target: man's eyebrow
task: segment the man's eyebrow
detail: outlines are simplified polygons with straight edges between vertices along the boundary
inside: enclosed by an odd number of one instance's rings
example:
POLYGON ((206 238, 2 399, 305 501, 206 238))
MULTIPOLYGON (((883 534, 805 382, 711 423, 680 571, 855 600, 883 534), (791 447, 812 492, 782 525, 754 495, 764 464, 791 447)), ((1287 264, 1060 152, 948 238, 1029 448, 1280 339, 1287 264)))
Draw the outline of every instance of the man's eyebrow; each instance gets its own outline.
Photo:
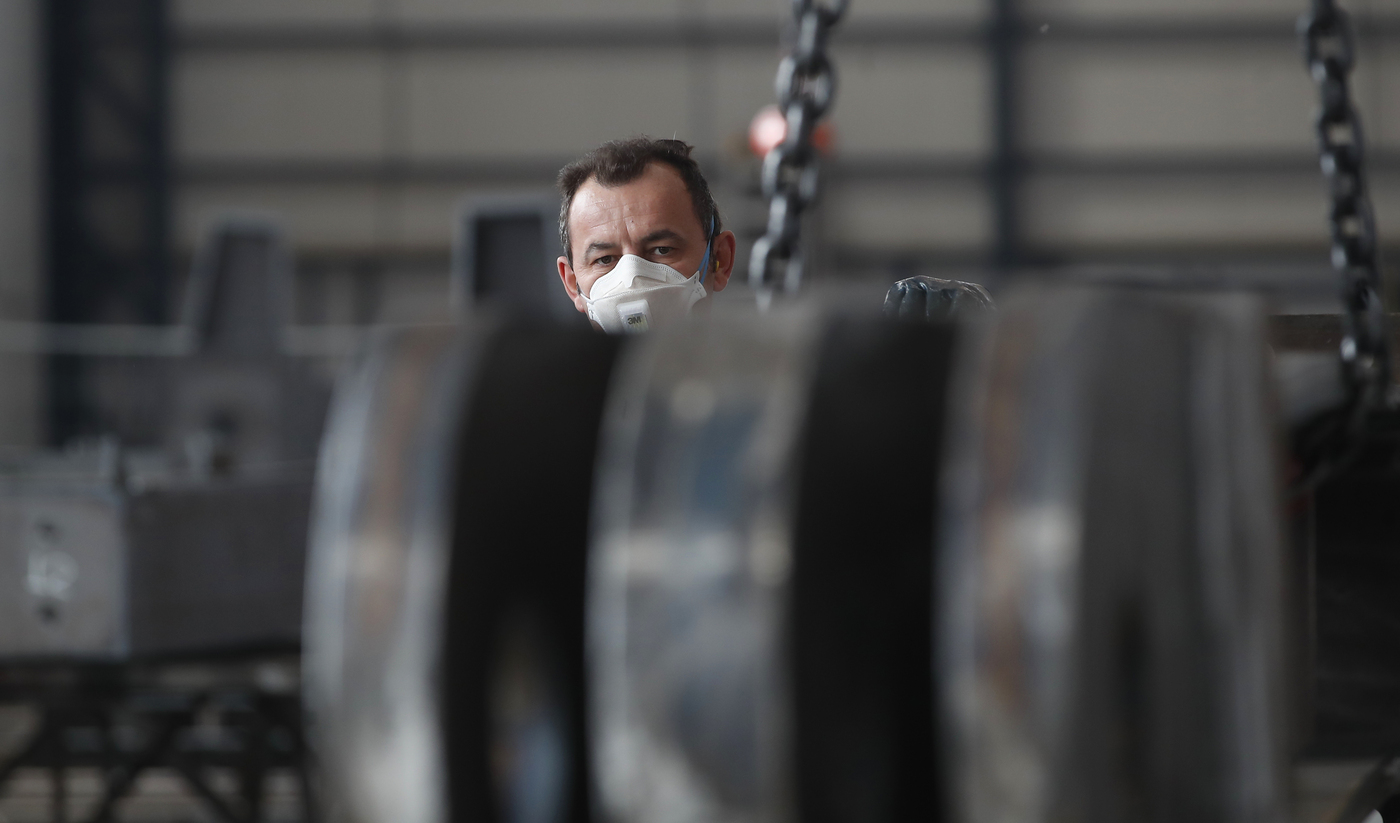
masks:
POLYGON ((670 229, 664 228, 652 232, 643 238, 640 245, 646 247, 661 240, 682 241, 681 235, 670 229))
POLYGON ((585 259, 597 251, 606 251, 618 248, 617 243, 603 241, 594 241, 585 249, 585 259))

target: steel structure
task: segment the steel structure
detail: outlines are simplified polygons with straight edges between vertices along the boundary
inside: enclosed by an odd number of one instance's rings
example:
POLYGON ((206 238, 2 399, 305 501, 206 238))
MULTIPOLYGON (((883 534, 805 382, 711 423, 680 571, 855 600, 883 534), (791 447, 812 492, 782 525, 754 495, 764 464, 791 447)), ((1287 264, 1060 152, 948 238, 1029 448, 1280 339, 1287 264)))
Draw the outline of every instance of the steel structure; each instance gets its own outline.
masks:
MULTIPOLYGON (((165 770, 177 777, 191 804, 219 823, 261 823, 269 819, 269 778, 280 773, 294 777, 300 821, 317 819, 309 780, 300 703, 294 688, 268 689, 249 675, 256 667, 234 665, 193 667, 174 664, 122 667, 92 663, 72 663, 0 668, 0 705, 27 705, 37 712, 37 722, 19 748, 0 762, 0 797, 10 792, 21 770, 42 770, 48 774, 48 820, 59 823, 75 820, 103 823, 125 818, 120 807, 142 791, 138 781, 152 770, 165 770), (102 777, 96 798, 78 797, 69 781, 74 770, 96 770, 102 777), (233 777, 233 792, 218 779, 233 777)), ((264 672, 278 665, 287 666, 285 659, 264 661, 264 672)))
MULTIPOLYGON (((157 323, 165 321, 169 279, 170 152, 168 134, 169 19, 165 0, 50 0, 44 4, 46 119, 46 170, 47 320, 59 323, 104 322, 157 323)), ((49 439, 57 444, 92 430, 92 414, 84 395, 81 363, 59 358, 51 367, 49 439)))

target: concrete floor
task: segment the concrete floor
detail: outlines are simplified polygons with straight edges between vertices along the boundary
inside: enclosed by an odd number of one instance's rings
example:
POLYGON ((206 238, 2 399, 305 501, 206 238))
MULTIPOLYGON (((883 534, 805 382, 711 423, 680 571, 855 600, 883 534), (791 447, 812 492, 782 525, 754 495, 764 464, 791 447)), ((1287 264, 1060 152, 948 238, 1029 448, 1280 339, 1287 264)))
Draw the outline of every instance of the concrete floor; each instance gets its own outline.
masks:
POLYGON ((1340 812, 1347 798, 1374 765, 1374 760, 1356 761, 1315 761, 1301 764, 1294 769, 1295 823, 1331 823, 1340 812))
MULTIPOLYGON (((1331 823, 1354 787, 1373 764, 1369 761, 1311 762, 1295 769, 1296 808, 1295 823, 1331 823)), ((118 819, 130 823, 212 823, 217 820, 192 797, 175 774, 156 769, 142 779, 135 794, 122 805, 118 819)), ((0 799, 0 823, 45 823, 51 819, 51 778, 46 772, 31 770, 20 770, 0 799)), ((94 769, 72 770, 68 778, 68 820, 82 820, 92 812, 101 788, 100 778, 94 769)), ((299 807, 295 784, 290 774, 273 775, 268 792, 268 823, 292 823, 299 820, 299 807)), ((231 792, 234 787, 232 775, 220 775, 213 782, 231 792)))
MULTIPOLYGON (((25 768, 17 771, 0 793, 0 823, 47 823, 54 820, 82 821, 90 818, 95 811, 104 787, 100 772, 94 768, 77 768, 67 771, 65 816, 54 815, 52 774, 45 769, 25 768)), ((191 792, 178 774, 170 770, 152 769, 143 774, 130 796, 118 805, 115 819, 121 823, 218 823, 218 817, 191 792)), ((302 819, 298 788, 293 773, 278 771, 268 775, 264 803, 265 823, 299 823, 302 819)), ((34 713, 23 706, 0 706, 0 763, 12 756, 32 734, 36 719, 34 713)), ((204 776, 214 790, 227 798, 237 798, 237 778, 230 770, 212 770, 204 776)), ((237 800, 229 803, 237 809, 237 800)))
MULTIPOLYGON (((1295 823, 1332 823, 1350 793, 1373 765, 1372 761, 1308 761, 1294 768, 1295 823)), ((152 770, 141 779, 135 792, 119 809, 118 820, 132 823, 213 823, 217 819, 193 797, 176 774, 163 770, 152 770)), ((51 820, 52 775, 39 769, 19 770, 0 797, 0 823, 39 823, 51 820)), ((82 820, 92 813, 103 785, 96 769, 73 769, 67 776, 67 820, 82 820)), ((276 772, 270 777, 266 804, 269 823, 292 823, 300 819, 298 792, 292 774, 276 772)), ((24 740, 33 728, 34 716, 23 707, 0 707, 0 758, 8 757, 24 740)), ((232 795, 236 788, 234 775, 214 773, 208 776, 215 789, 232 795)))

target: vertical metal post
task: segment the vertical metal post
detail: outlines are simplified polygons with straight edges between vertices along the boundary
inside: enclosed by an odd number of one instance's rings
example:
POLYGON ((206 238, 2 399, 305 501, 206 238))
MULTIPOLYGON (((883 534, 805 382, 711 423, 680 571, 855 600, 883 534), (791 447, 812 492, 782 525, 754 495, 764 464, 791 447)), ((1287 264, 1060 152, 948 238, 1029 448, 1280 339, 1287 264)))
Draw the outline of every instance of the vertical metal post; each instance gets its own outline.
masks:
POLYGON ((139 161, 145 170, 144 179, 146 215, 144 254, 146 285, 141 313, 145 322, 160 323, 168 321, 170 298, 170 279, 171 257, 170 234, 172 196, 170 134, 171 126, 170 105, 171 49, 172 37, 167 0, 142 0, 137 8, 142 20, 143 35, 140 47, 147 62, 144 87, 148 115, 144 124, 144 150, 139 161))
MULTIPOLYGON (((98 322, 161 323, 167 318, 170 258, 169 38, 167 0, 48 0, 44 1, 46 174, 46 316, 49 321, 68 323, 98 322)), ((61 443, 77 435, 96 434, 95 414, 86 398, 85 365, 70 358, 55 358, 50 368, 50 442, 61 443)))
POLYGON ((1022 174, 1022 162, 1019 143, 1019 65, 1021 34, 1017 0, 992 0, 991 18, 988 30, 988 48, 992 72, 992 154, 988 167, 988 183, 993 213, 993 245, 990 261, 998 273, 1010 272, 1023 262, 1019 203, 1022 174))
POLYGON ((80 312, 80 296, 70 283, 72 273, 86 270, 81 190, 85 170, 82 163, 81 114, 82 83, 88 52, 82 36, 84 0, 50 0, 44 3, 46 167, 46 215, 48 319, 61 323, 80 312))
POLYGON ((49 768, 51 784, 50 788, 51 818, 52 823, 67 823, 68 817, 67 778, 67 754, 64 733, 68 718, 64 716, 59 720, 57 732, 51 737, 50 758, 49 768))
MULTIPOLYGON (((45 267, 46 319, 60 323, 84 315, 83 289, 74 274, 90 269, 83 220, 82 180, 85 173, 81 148, 81 79, 88 56, 82 36, 82 0, 48 0, 43 4, 46 164, 45 267)), ((48 381, 48 439, 56 445, 67 440, 82 430, 82 364, 70 356, 50 358, 48 381)))

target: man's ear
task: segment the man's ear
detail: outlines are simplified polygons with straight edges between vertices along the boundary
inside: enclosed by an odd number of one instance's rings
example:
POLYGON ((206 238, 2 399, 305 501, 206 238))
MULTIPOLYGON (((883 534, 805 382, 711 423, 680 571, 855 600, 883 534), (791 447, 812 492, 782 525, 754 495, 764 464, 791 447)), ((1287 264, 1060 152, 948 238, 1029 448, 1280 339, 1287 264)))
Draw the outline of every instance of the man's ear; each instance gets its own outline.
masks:
POLYGON ((711 275, 712 291, 718 292, 724 289, 732 275, 736 260, 736 237, 732 231, 724 231, 714 240, 713 259, 714 270, 711 275))
POLYGON ((579 312, 586 313, 587 309, 585 301, 578 287, 576 275, 567 257, 561 255, 557 260, 560 277, 567 294, 579 312))

